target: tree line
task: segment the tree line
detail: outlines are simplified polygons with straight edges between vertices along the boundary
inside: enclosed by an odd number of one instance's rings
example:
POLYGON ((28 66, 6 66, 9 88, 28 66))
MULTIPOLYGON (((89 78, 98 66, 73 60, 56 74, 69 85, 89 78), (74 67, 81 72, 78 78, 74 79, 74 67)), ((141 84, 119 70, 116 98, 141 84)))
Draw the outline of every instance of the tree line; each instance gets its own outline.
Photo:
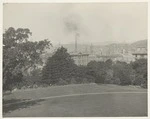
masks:
POLYGON ((84 83, 110 84, 125 85, 138 85, 147 88, 147 59, 140 59, 135 61, 128 64, 124 62, 120 62, 118 61, 114 63, 111 59, 104 62, 100 61, 92 61, 87 64, 87 66, 77 66, 74 62, 70 55, 64 47, 59 47, 53 56, 48 58, 42 69, 38 67, 43 64, 41 56, 45 51, 48 48, 53 45, 47 39, 37 42, 33 42, 28 40, 32 34, 29 29, 23 29, 21 28, 15 29, 12 27, 8 28, 3 35, 3 90, 10 90, 14 88, 23 88, 44 86, 57 85, 79 84, 84 83))

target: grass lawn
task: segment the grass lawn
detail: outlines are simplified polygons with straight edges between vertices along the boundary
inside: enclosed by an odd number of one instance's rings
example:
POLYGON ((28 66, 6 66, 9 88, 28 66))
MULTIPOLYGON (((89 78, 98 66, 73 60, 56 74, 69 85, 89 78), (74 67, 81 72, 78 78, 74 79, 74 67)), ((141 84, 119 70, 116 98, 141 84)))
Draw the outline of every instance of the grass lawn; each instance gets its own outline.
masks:
POLYGON ((16 91, 9 95, 5 95, 3 98, 3 116, 6 117, 51 117, 55 116, 60 117, 67 116, 95 116, 131 116, 147 116, 147 90, 145 89, 129 86, 106 85, 104 84, 100 85, 94 84, 81 84, 77 85, 55 86, 54 87, 42 88, 33 89, 21 90, 16 91), (50 98, 48 97, 53 97, 54 96, 57 98, 50 98), (73 96, 67 96, 69 95, 75 95, 73 96), (96 94, 92 95, 94 94, 92 93, 98 93, 96 94), (63 95, 68 95, 66 96, 62 96, 63 95))

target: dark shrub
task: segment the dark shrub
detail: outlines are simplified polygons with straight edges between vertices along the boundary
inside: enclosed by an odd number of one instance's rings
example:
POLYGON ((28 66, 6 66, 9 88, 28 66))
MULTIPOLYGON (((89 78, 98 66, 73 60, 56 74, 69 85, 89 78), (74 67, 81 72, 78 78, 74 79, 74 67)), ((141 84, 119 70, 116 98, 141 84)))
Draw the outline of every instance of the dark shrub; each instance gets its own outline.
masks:
POLYGON ((138 59, 140 60, 136 60, 136 61, 131 63, 131 65, 135 72, 135 76, 133 82, 134 85, 141 85, 141 86, 146 88, 147 86, 147 59, 138 59))
POLYGON ((115 78, 113 81, 113 84, 121 85, 119 84, 121 83, 119 78, 115 78))
POLYGON ((96 73, 95 78, 95 83, 104 83, 105 79, 106 79, 106 75, 107 75, 105 71, 100 71, 96 73))
POLYGON ((56 85, 67 85, 68 83, 68 82, 60 78, 59 80, 58 78, 58 81, 56 85))
POLYGON ((77 82, 75 78, 71 78, 70 80, 70 84, 77 84, 77 82))
POLYGON ((113 84, 113 79, 112 81, 113 77, 113 70, 111 69, 107 69, 106 72, 106 77, 104 83, 109 84, 113 84))
POLYGON ((112 78, 117 79, 121 80, 120 81, 120 85, 130 85, 131 83, 131 76, 132 68, 130 67, 131 66, 123 62, 117 62, 117 63, 113 65, 114 77, 112 78))

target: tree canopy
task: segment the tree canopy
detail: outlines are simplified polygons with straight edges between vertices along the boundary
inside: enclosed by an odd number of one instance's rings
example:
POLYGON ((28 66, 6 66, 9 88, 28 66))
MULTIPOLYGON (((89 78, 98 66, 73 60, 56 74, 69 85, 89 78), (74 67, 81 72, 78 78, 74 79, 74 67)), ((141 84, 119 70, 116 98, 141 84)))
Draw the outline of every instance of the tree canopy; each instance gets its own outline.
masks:
POLYGON ((134 61, 136 62, 131 63, 133 70, 134 68, 135 73, 135 77, 133 81, 133 84, 136 85, 143 85, 143 87, 147 87, 147 59, 140 59, 138 60, 134 61))
POLYGON ((16 29, 12 27, 9 27, 3 34, 3 81, 4 87, 20 81, 21 81, 22 78, 24 74, 29 68, 33 68, 37 67, 38 64, 42 64, 42 60, 40 56, 43 52, 44 54, 45 49, 50 48, 51 44, 49 40, 47 39, 37 42, 37 41, 35 42, 29 41, 29 38, 32 34, 29 29, 20 28, 16 29))
POLYGON ((75 65, 73 60, 72 60, 70 55, 69 54, 68 52, 67 54, 67 49, 66 49, 63 47, 60 48, 59 47, 52 57, 49 57, 46 63, 46 64, 43 69, 43 78, 44 80, 48 80, 50 82, 48 83, 55 84, 58 82, 59 79, 67 80, 65 79, 70 78, 74 76, 75 72, 77 66, 75 65))

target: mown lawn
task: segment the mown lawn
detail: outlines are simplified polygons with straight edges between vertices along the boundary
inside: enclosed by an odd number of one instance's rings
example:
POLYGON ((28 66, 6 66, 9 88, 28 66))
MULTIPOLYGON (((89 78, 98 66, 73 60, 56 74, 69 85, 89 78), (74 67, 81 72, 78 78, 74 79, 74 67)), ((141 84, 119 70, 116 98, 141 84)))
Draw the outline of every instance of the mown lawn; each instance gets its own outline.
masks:
POLYGON ((73 85, 59 86, 44 88, 33 89, 21 90, 16 91, 9 95, 5 95, 3 98, 3 113, 4 117, 19 117, 17 116, 26 117, 44 117, 59 116, 57 117, 64 116, 95 116, 131 116, 147 116, 147 90, 145 89, 129 86, 106 85, 102 84, 103 85, 91 84, 81 84, 79 85, 73 85), (82 95, 73 96, 50 98, 45 99, 44 97, 49 97, 65 95, 72 95, 74 94, 80 94, 82 95), (89 95, 93 93, 99 93, 101 94, 89 95), (85 94, 88 93, 87 95, 83 95, 81 94, 85 94), (27 101, 31 99, 33 100, 31 101, 27 101), (15 104, 10 104, 10 103, 14 103, 15 104))

